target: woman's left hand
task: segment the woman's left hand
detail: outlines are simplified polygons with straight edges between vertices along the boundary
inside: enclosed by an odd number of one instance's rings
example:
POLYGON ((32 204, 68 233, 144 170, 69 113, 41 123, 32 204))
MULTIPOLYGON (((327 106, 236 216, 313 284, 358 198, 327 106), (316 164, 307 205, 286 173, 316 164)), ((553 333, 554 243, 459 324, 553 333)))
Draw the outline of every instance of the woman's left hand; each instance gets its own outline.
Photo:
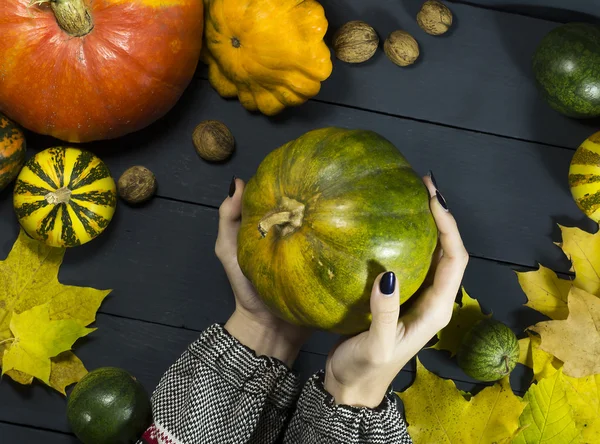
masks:
POLYGON ((242 197, 245 185, 244 180, 233 178, 230 193, 219 208, 219 226, 218 235, 215 247, 215 252, 222 264, 230 282, 236 300, 236 308, 233 314, 226 324, 225 329, 243 344, 254 350, 257 355, 265 355, 277 358, 291 367, 302 345, 310 335, 312 331, 307 328, 290 324, 274 315, 266 306, 251 283, 243 274, 240 268, 237 257, 237 238, 241 220, 242 197))

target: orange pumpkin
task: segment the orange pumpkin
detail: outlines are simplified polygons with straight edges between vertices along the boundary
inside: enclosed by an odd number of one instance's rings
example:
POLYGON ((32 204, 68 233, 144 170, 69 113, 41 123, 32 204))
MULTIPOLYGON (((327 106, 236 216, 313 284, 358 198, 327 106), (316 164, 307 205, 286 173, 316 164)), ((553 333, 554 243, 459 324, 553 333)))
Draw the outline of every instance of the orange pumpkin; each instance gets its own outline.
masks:
POLYGON ((172 108, 192 78, 200 56, 203 25, 203 1, 198 0, 3 0, 0 6, 0 111, 30 130, 71 142, 81 142, 113 138, 138 130, 152 123, 172 108))

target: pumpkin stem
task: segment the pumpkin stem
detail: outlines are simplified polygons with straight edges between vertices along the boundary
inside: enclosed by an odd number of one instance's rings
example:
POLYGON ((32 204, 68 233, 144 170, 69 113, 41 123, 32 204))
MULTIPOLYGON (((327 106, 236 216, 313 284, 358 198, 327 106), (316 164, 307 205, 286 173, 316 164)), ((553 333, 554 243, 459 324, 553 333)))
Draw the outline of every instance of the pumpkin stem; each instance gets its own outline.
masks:
POLYGON ((509 364, 509 360, 507 355, 505 355, 503 356, 505 367, 505 374, 509 374, 510 372, 509 364))
POLYGON ((304 215, 305 205, 290 198, 284 197, 280 208, 266 215, 258 224, 258 229, 263 239, 274 226, 279 228, 282 236, 286 236, 296 231, 302 226, 304 215))
POLYGON ((45 3, 49 3, 55 15, 57 21, 59 25, 65 32, 74 37, 81 37, 90 33, 94 26, 90 12, 85 3, 85 0, 31 0, 29 6, 40 5, 45 3))
POLYGON ((63 187, 55 191, 51 192, 44 196, 45 200, 51 205, 55 205, 69 202, 72 192, 68 187, 63 187))

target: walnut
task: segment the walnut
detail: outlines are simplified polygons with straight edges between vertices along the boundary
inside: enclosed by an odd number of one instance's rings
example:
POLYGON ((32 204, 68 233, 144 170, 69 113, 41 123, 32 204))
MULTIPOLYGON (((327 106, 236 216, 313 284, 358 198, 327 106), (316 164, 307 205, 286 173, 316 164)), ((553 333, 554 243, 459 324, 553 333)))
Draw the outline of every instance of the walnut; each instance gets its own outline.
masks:
POLYGON ((200 123, 194 130, 192 137, 195 148, 199 156, 208 161, 217 162, 226 160, 231 156, 234 150, 235 140, 229 129, 221 122, 214 120, 208 120, 200 123))
POLYGON ((369 60, 375 53, 379 44, 379 38, 373 27, 362 21, 351 21, 342 26, 335 34, 333 38, 333 47, 337 58, 345 62, 352 63, 360 63, 369 60))
POLYGON ((407 66, 413 64, 419 56, 419 47, 417 42, 407 31, 398 30, 391 33, 386 40, 384 44, 384 50, 389 59, 396 64, 400 66, 407 66))
POLYGON ((433 35, 441 35, 448 31, 448 30, 452 24, 453 18, 451 11, 443 4, 436 0, 428 0, 422 5, 421 9, 417 15, 417 23, 426 33, 433 35))
POLYGON ((138 204, 148 200, 155 194, 157 187, 157 182, 153 173, 148 169, 142 166, 133 166, 125 171, 119 179, 117 184, 119 196, 128 203, 133 204, 138 204))

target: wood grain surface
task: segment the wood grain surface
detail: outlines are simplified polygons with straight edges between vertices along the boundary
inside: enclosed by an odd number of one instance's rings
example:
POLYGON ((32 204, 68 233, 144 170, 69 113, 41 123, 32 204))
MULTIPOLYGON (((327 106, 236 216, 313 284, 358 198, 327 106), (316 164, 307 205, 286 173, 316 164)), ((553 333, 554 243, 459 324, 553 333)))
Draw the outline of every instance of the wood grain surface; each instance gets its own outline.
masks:
MULTIPOLYGON (((76 344, 76 351, 89 369, 114 365, 132 372, 151 393, 162 375, 204 328, 215 322, 225 322, 235 306, 231 289, 214 251, 220 202, 225 198, 233 175, 249 180, 266 153, 309 130, 329 126, 371 129, 393 142, 422 176, 432 169, 456 219, 472 258, 463 281, 468 293, 479 300, 484 310, 522 335, 523 329, 545 317, 523 305, 526 301, 513 270, 533 269, 539 262, 559 272, 568 273, 569 263, 552 241, 559 241, 557 223, 593 230, 594 226, 575 206, 568 189, 567 172, 574 148, 600 126, 600 120, 578 121, 557 114, 541 99, 530 71, 530 60, 537 43, 550 30, 571 19, 597 20, 595 2, 548 0, 527 6, 516 0, 476 0, 449 3, 456 23, 447 35, 433 38, 419 29, 414 19, 422 0, 323 0, 331 33, 346 21, 360 19, 372 24, 383 40, 393 29, 406 29, 420 42, 422 57, 413 67, 397 68, 379 50, 371 61, 355 67, 335 60, 333 75, 323 85, 321 93, 306 104, 271 118, 247 112, 237 101, 221 99, 208 84, 205 67, 199 67, 196 77, 176 107, 163 119, 144 130, 120 139, 84 145, 105 160, 115 178, 134 164, 149 167, 159 180, 158 198, 136 208, 120 203, 115 217, 107 231, 95 241, 67 252, 60 274, 61 283, 115 289, 101 307, 96 332, 76 344), (210 164, 197 157, 190 138, 196 125, 207 118, 224 121, 236 139, 236 153, 227 163, 210 164)), ((66 399, 39 384, 24 388, 4 377, 0 382, 0 443, 76 443, 65 420, 66 399)), ((295 366, 304 379, 322 367, 336 336, 317 332, 305 345, 295 366)), ((423 350, 419 356, 426 367, 443 377, 454 379, 462 390, 477 390, 482 387, 463 373, 445 351, 423 350)), ((8 253, 18 233, 10 189, 0 192, 0 261, 8 253)), ((522 394, 531 380, 531 372, 519 365, 510 377, 513 389, 522 394)), ((29 155, 45 147, 64 143, 28 133, 29 155)), ((413 361, 396 377, 394 388, 401 390, 413 381, 413 361)))

